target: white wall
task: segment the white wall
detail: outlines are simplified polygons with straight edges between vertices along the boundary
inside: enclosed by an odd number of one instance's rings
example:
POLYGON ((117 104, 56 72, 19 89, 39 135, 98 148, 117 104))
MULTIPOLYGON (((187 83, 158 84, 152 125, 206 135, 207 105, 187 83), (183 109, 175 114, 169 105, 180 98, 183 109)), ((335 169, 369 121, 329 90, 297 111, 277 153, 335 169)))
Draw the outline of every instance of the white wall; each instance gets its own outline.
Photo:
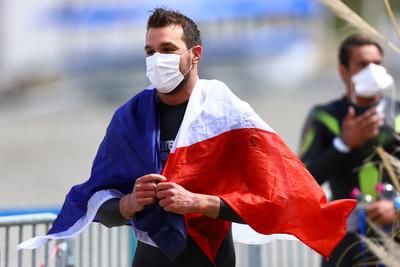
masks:
POLYGON ((1 14, 2 18, 3 28, 1 39, 1 56, 2 54, 1 63, 3 75, 7 75, 21 71, 27 68, 33 68, 38 67, 38 65, 54 63, 57 59, 57 54, 58 50, 57 43, 59 35, 56 31, 48 29, 41 20, 41 13, 54 1, 48 0, 32 0, 28 1, 18 0, 4 0, 1 14))

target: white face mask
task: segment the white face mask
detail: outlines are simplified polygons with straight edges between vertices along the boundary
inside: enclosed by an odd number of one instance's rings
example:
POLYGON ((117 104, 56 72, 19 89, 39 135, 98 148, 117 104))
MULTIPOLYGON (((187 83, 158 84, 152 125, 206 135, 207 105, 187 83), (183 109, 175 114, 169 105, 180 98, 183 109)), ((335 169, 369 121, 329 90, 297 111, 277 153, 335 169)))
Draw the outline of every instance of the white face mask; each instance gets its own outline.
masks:
POLYGON ((384 90, 390 87, 394 82, 394 81, 391 75, 387 73, 386 69, 383 66, 371 63, 369 65, 357 73, 352 76, 351 79, 354 85, 356 95, 362 97, 371 97, 376 95, 380 93, 384 90))
POLYGON ((146 65, 147 71, 146 75, 150 81, 156 88, 160 93, 168 93, 174 90, 183 80, 185 75, 192 69, 193 63, 190 67, 183 75, 179 69, 180 57, 190 51, 190 49, 181 55, 175 54, 163 54, 156 52, 152 56, 146 57, 146 65))

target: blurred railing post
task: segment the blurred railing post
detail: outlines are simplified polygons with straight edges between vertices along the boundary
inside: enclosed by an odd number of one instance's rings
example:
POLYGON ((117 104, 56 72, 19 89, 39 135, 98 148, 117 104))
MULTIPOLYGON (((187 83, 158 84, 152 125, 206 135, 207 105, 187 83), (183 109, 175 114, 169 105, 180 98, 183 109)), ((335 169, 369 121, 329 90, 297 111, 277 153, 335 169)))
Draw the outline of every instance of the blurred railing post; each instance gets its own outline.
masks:
POLYGON ((66 239, 68 240, 63 240, 57 241, 56 246, 56 261, 55 263, 56 267, 75 267, 76 265, 76 257, 75 252, 76 254, 75 247, 75 241, 72 239, 66 239))
POLYGON ((259 245, 250 245, 248 252, 249 254, 248 260, 249 260, 248 264, 250 264, 247 266, 262 266, 261 263, 261 246, 259 245))
POLYGON ((67 249, 66 267, 75 267, 76 265, 76 256, 75 243, 73 239, 70 239, 66 240, 67 245, 67 249))
POLYGON ((62 240, 58 240, 56 243, 56 248, 55 246, 56 251, 55 256, 55 266, 58 267, 65 267, 66 263, 67 253, 66 254, 67 248, 67 244, 66 242, 62 240))

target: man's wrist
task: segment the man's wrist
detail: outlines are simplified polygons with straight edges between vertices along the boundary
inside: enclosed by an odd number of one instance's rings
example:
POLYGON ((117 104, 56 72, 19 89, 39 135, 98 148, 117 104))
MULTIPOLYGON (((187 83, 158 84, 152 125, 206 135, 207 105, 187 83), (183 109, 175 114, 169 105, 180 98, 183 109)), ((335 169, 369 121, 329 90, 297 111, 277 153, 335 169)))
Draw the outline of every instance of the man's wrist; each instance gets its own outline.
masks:
POLYGON ((350 152, 351 150, 344 142, 340 137, 335 137, 333 140, 333 145, 336 150, 341 153, 346 154, 350 152))
POLYGON ((217 218, 219 213, 220 205, 220 198, 216 196, 200 194, 198 194, 199 199, 198 204, 199 202, 198 212, 199 212, 204 215, 211 218, 217 218))
POLYGON ((119 206, 120 213, 121 213, 123 217, 129 220, 135 215, 135 212, 130 210, 128 207, 129 207, 129 200, 130 196, 128 195, 126 195, 120 199, 119 206))

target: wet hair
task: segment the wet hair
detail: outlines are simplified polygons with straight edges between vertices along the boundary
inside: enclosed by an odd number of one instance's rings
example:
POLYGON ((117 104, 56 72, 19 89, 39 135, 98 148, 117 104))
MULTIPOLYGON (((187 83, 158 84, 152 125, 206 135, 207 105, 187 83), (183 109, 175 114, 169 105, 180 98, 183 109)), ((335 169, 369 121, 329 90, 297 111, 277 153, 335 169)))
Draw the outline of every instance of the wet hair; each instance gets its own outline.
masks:
POLYGON ((383 50, 379 43, 367 36, 359 34, 355 34, 346 38, 340 45, 338 59, 339 57, 339 63, 347 68, 349 67, 352 50, 353 47, 359 47, 367 45, 373 45, 377 47, 381 54, 382 56, 383 54, 383 50))
POLYGON ((192 47, 197 45, 201 45, 201 41, 200 32, 197 26, 193 21, 193 20, 177 11, 169 10, 163 7, 161 7, 153 10, 150 15, 147 22, 147 32, 151 28, 159 28, 168 26, 173 25, 178 25, 182 27, 183 31, 183 40, 188 48, 192 48, 192 47))

